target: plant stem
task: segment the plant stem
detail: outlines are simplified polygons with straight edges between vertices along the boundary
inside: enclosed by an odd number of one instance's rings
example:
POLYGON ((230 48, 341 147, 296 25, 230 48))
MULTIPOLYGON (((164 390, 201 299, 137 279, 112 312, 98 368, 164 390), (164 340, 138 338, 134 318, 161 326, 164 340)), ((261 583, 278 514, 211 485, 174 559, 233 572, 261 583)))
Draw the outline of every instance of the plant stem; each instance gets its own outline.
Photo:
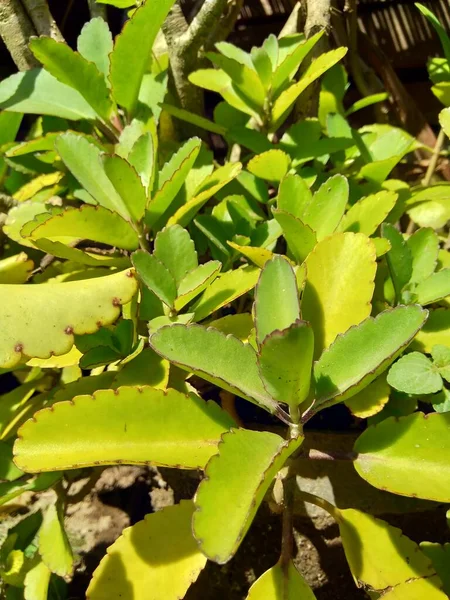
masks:
POLYGON ((283 482, 283 487, 284 497, 283 502, 284 506, 282 518, 282 540, 281 547, 280 564, 283 570, 287 570, 292 557, 292 552, 294 540, 293 531, 294 500, 296 489, 296 479, 289 469, 288 473, 283 482))
POLYGON ((36 31, 23 6, 19 0, 0 0, 0 35, 4 42, 14 62, 19 70, 24 71, 39 66, 39 63, 29 49, 28 44, 29 39, 32 35, 36 35, 36 31))
POLYGON ((298 497, 304 501, 319 507, 328 512, 335 520, 339 520, 339 512, 337 508, 328 501, 313 494, 300 490, 297 488, 295 492, 297 497, 298 497))
POLYGON ((433 175, 436 168, 441 149, 445 139, 445 133, 443 129, 441 129, 438 135, 428 167, 424 178, 421 184, 425 187, 429 186, 433 175))
POLYGON ((310 460, 335 461, 354 461, 356 458, 356 453, 352 452, 336 452, 330 453, 315 449, 309 449, 307 454, 298 456, 298 458, 306 458, 310 460))
POLYGON ((97 3, 96 0, 88 0, 88 5, 91 18, 98 17, 103 18, 106 22, 107 18, 106 5, 97 3))
POLYGON ((64 39, 56 23, 51 14, 46 0, 22 0, 22 2, 37 31, 38 35, 44 35, 50 37, 59 42, 64 42, 64 39))

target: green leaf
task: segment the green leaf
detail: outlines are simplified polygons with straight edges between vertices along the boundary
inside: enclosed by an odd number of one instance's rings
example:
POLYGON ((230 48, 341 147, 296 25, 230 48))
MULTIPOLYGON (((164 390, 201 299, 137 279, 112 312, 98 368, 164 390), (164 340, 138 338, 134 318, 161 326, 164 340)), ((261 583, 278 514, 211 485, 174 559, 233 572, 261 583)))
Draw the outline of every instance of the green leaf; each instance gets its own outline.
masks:
POLYGON ((132 262, 141 280, 155 295, 171 309, 174 309, 174 302, 177 295, 177 290, 175 281, 171 274, 161 261, 153 255, 143 250, 139 250, 132 254, 132 262))
POLYGON ((139 247, 139 237, 128 221, 124 220, 120 215, 100 206, 84 205, 77 209, 68 209, 49 218, 40 224, 36 220, 36 225, 30 230, 29 237, 32 241, 44 238, 53 239, 57 241, 70 243, 74 239, 86 239, 129 250, 134 250, 139 247))
POLYGON ((277 330, 285 330, 296 322, 300 317, 299 294, 297 287, 295 275, 292 267, 284 257, 276 255, 271 261, 267 262, 261 272, 255 292, 254 314, 257 342, 260 347, 266 337, 277 330))
POLYGON ((450 543, 441 544, 428 542, 422 542, 420 545, 420 549, 432 562, 433 566, 436 570, 438 575, 444 584, 443 587, 444 592, 448 595, 450 594, 450 543))
POLYGON ((246 293, 255 287, 261 270, 256 267, 248 265, 222 274, 212 282, 192 308, 195 313, 195 321, 201 321, 217 310, 233 301, 246 293))
POLYGON ((291 160, 289 156, 281 150, 277 149, 273 149, 253 157, 249 162, 247 166, 247 170, 254 175, 262 179, 275 182, 281 181, 287 173, 289 169, 291 160))
POLYGON ((396 295, 398 303, 401 299, 403 289, 410 280, 412 275, 412 259, 411 252, 401 233, 390 223, 383 223, 381 228, 382 236, 390 241, 391 248, 386 255, 386 258, 396 295))
POLYGON ((200 552, 191 531, 191 521, 194 508, 193 502, 189 500, 182 500, 179 505, 169 506, 155 513, 146 515, 145 519, 126 529, 108 550, 108 554, 103 559, 95 571, 87 592, 87 600, 118 600, 122 598, 139 598, 173 600, 183 598, 189 587, 197 578, 206 563, 206 557, 200 552))
POLYGON ((194 243, 190 237, 188 232, 179 225, 175 225, 165 228, 156 235, 154 247, 154 256, 160 260, 171 274, 178 286, 185 276, 189 272, 196 268, 198 264, 197 254, 194 243))
MULTIPOLYGON (((389 589, 419 578, 428 578, 436 574, 430 561, 419 549, 417 544, 404 535, 400 529, 393 527, 384 521, 354 509, 337 510, 337 518, 346 557, 355 581, 374 590, 389 592, 389 589)), ((405 600, 411 596, 401 596, 397 598, 405 600)), ((426 594, 423 598, 430 597, 426 594)), ((434 588, 432 583, 429 587, 434 588)))
POLYGON ((134 144, 128 156, 128 160, 138 173, 145 188, 148 195, 150 195, 153 189, 154 183, 157 173, 157 147, 158 143, 156 130, 143 134, 134 144))
POLYGON ((33 561, 33 565, 26 575, 24 583, 24 600, 47 600, 50 581, 51 576, 51 572, 45 564, 37 558, 33 561))
POLYGON ((435 367, 439 369, 441 376, 448 381, 450 380, 450 349, 448 346, 440 345, 435 345, 432 349, 432 356, 435 367))
POLYGON ((94 63, 88 61, 80 54, 72 50, 66 43, 57 41, 49 37, 40 37, 31 39, 29 46, 34 55, 43 65, 45 69, 61 83, 71 87, 80 93, 88 103, 102 119, 108 122, 114 108, 104 76, 94 63))
POLYGON ((233 180, 241 172, 242 166, 239 162, 237 163, 228 163, 220 167, 203 180, 202 184, 196 191, 194 197, 180 207, 168 221, 168 226, 177 223, 184 227, 188 225, 205 203, 221 189, 233 180))
POLYGON ((450 218, 450 185, 444 183, 427 187, 426 189, 419 189, 419 191, 414 191, 408 201, 408 208, 407 212, 411 219, 421 227, 430 227, 437 229, 444 227, 450 218))
POLYGON ((321 54, 317 59, 313 61, 299 81, 283 91, 275 101, 272 108, 271 123, 271 131, 275 131, 284 122, 297 99, 304 90, 314 81, 345 56, 347 48, 341 47, 334 50, 321 54))
POLYGON ((8 443, 0 440, 0 480, 15 481, 23 475, 22 471, 16 467, 13 461, 12 446, 8 443))
POLYGON ((335 175, 324 182, 317 192, 314 195, 312 200, 305 209, 302 219, 304 223, 313 229, 316 233, 318 242, 335 231, 344 214, 348 200, 349 190, 347 179, 341 175, 335 175))
POLYGON ((259 114, 263 112, 265 100, 265 91, 262 83, 256 71, 234 60, 223 55, 207 51, 206 55, 215 65, 223 70, 231 79, 233 88, 237 96, 252 110, 259 114))
POLYGON ((144 215, 147 202, 147 198, 146 191, 137 172, 129 162, 120 156, 114 155, 104 155, 102 159, 105 172, 121 199, 133 221, 140 221, 144 215))
POLYGON ((311 323, 314 331, 316 360, 321 354, 322 350, 328 348, 337 335, 346 331, 352 326, 362 322, 371 312, 371 301, 373 293, 376 270, 376 257, 374 245, 363 233, 337 233, 319 242, 306 259, 307 280, 302 299, 302 318, 311 323))
POLYGON ((439 238, 432 228, 421 228, 411 235, 407 241, 407 245, 410 251, 412 260, 412 274, 410 279, 410 283, 419 284, 433 274, 436 268, 437 264, 439 249, 439 238))
POLYGON ((306 399, 309 393, 314 349, 314 335, 310 324, 298 319, 293 324, 281 331, 277 330, 270 333, 264 340, 260 347, 258 355, 258 364, 262 381, 267 391, 275 400, 289 404, 294 409, 306 399))
POLYGON ((349 399, 345 401, 346 406, 349 408, 353 415, 359 418, 367 418, 379 413, 389 401, 389 397, 391 390, 386 380, 386 376, 384 375, 378 377, 366 387, 349 399))
POLYGON ((0 284, 20 284, 25 283, 31 274, 34 264, 32 260, 29 260, 27 255, 23 252, 16 255, 11 256, 0 261, 0 284))
POLYGON ((262 574, 251 586, 246 600, 316 600, 316 597, 301 574, 297 570, 293 562, 290 561, 286 569, 279 563, 262 574))
POLYGON ((447 137, 450 137, 450 108, 445 108, 447 109, 442 110, 439 115, 439 121, 443 130, 446 133, 447 137))
POLYGON ((170 115, 183 121, 219 135, 225 136, 227 132, 226 128, 219 125, 210 120, 186 110, 163 102, 161 104, 161 108, 170 115))
POLYGON ((60 355, 67 353, 73 345, 75 334, 79 335, 96 331, 103 325, 108 325, 116 320, 120 312, 120 306, 130 301, 137 290, 137 282, 132 271, 128 270, 108 276, 64 283, 49 283, 37 285, 0 285, 0 294, 3 300, 0 310, 0 322, 2 333, 0 344, 0 367, 9 368, 19 363, 23 356, 41 358, 48 358, 51 354, 60 355))
POLYGON ((196 510, 192 522, 193 532, 203 553, 211 560, 223 565, 233 557, 246 533, 274 477, 290 455, 301 445, 304 438, 300 437, 286 441, 276 434, 242 429, 234 429, 223 435, 218 454, 210 460, 205 470, 205 478, 200 484, 195 497, 196 510))
POLYGON ((110 79, 113 95, 117 103, 127 111, 128 115, 132 115, 136 109, 140 89, 143 77, 148 67, 153 45, 159 30, 175 0, 148 0, 145 4, 140 7, 126 23, 121 33, 117 36, 113 51, 110 56, 110 79), (136 47, 137 42, 139 46, 139 52, 136 47))
POLYGON ((288 174, 281 182, 278 190, 277 203, 277 208, 289 213, 301 220, 305 210, 312 200, 313 197, 311 192, 304 179, 297 175, 288 174))
POLYGON ((71 576, 74 566, 74 559, 64 526, 64 513, 62 504, 58 502, 55 504, 50 504, 45 511, 43 521, 39 531, 39 552, 45 565, 54 573, 62 577, 71 576))
POLYGON ((221 94, 225 101, 234 108, 248 115, 256 117, 258 114, 255 110, 247 105, 236 92, 232 83, 232 79, 224 71, 216 69, 200 69, 191 73, 188 78, 191 83, 198 86, 221 94))
POLYGON ((224 389, 262 406, 270 412, 275 412, 277 407, 275 402, 267 393, 260 379, 257 364, 257 356, 252 347, 231 336, 226 336, 216 329, 203 327, 196 325, 171 325, 159 329, 150 337, 150 344, 156 351, 178 367, 192 372, 224 389))
POLYGON ((147 223, 151 228, 162 217, 173 201, 181 188, 199 153, 201 146, 201 140, 198 138, 190 138, 171 158, 164 166, 159 175, 159 189, 149 203, 146 218, 147 223))
POLYGON ((27 410, 30 399, 36 390, 36 384, 32 381, 18 386, 12 390, 0 396, 1 403, 0 406, 0 435, 1 439, 8 439, 14 432, 18 419, 20 419, 23 412, 27 410))
POLYGON ((384 191, 364 197, 353 205, 344 216, 337 229, 339 231, 361 232, 369 236, 373 234, 395 206, 398 196, 395 192, 382 190, 384 191))
POLYGON ((302 263, 317 244, 317 240, 315 232, 309 226, 305 224, 298 218, 286 211, 278 209, 272 209, 273 215, 281 227, 288 246, 298 264, 302 263))
POLYGON ((28 71, 17 73, 3 80, 0 84, 0 109, 27 114, 49 115, 71 120, 78 120, 82 119, 95 120, 97 116, 94 110, 78 92, 70 87, 61 83, 44 69, 34 69, 28 71))
POLYGON ((99 148, 90 143, 85 137, 71 132, 67 132, 58 137, 55 143, 56 149, 62 160, 66 166, 87 192, 93 197, 96 202, 102 206, 120 214, 124 219, 129 219, 129 212, 123 201, 106 174, 101 161, 101 152, 99 148))
POLYGON ((87 22, 83 27, 77 41, 77 47, 79 54, 89 61, 95 64, 97 68, 105 77, 109 74, 110 64, 109 56, 113 49, 113 39, 107 23, 102 17, 96 17, 87 22))
POLYGON ((450 492, 448 484, 450 473, 450 442, 448 434, 450 423, 450 413, 438 414, 414 413, 405 417, 389 418, 374 426, 369 427, 357 440, 354 449, 358 456, 353 464, 360 476, 375 487, 400 495, 411 496, 448 503, 450 498, 450 492))
POLYGON ((179 311, 187 304, 207 288, 218 276, 222 266, 219 261, 210 261, 195 268, 191 271, 187 273, 180 283, 177 290, 177 297, 175 301, 175 310, 179 311))
POLYGON ((391 386, 400 391, 410 394, 432 394, 442 389, 442 379, 437 368, 433 365, 432 361, 423 354, 418 352, 412 352, 401 358, 393 365, 389 371, 387 381, 391 386))
POLYGON ((345 112, 345 116, 347 117, 356 112, 362 109, 366 108, 375 104, 386 100, 389 98, 389 94, 385 92, 380 92, 382 93, 371 94, 353 103, 353 105, 345 112))
POLYGON ((419 3, 415 3, 415 5, 431 24, 434 28, 440 39, 444 52, 446 58, 449 63, 450 61, 450 39, 447 34, 444 28, 433 12, 432 12, 425 6, 419 3))
POLYGON ((393 362, 410 343, 427 318, 427 312, 416 305, 402 306, 382 312, 375 318, 368 318, 357 326, 349 329, 346 333, 336 338, 333 344, 326 350, 315 364, 314 375, 316 386, 316 406, 321 407, 339 402, 353 396, 371 382, 393 362))
POLYGON ((22 426, 14 448, 15 462, 23 466, 26 472, 36 472, 78 468, 86 466, 127 463, 132 464, 149 464, 192 469, 203 468, 209 459, 216 451, 220 437, 233 423, 230 417, 212 401, 207 403, 194 394, 187 396, 174 390, 163 391, 145 386, 96 391, 93 396, 79 396, 70 402, 60 402, 47 409, 41 410, 22 426))
POLYGON ((446 600, 447 597, 440 588, 442 584, 441 580, 436 576, 428 578, 415 579, 395 586, 395 588, 383 595, 383 600, 421 600, 425 598, 428 600, 446 600))
POLYGON ((450 268, 446 268, 434 273, 426 279, 418 284, 415 290, 418 302, 423 305, 427 305, 442 299, 450 295, 450 268))

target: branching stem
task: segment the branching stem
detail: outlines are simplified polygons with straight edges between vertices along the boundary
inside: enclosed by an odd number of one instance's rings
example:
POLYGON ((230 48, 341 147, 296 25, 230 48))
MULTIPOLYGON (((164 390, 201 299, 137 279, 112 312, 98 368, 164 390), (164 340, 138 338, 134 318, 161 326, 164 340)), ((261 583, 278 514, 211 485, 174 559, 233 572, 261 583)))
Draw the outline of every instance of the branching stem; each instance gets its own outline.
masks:
POLYGON ((436 168, 439 157, 445 138, 445 133, 443 129, 441 129, 438 135, 428 167, 424 178, 421 184, 425 187, 429 186, 434 173, 436 168))

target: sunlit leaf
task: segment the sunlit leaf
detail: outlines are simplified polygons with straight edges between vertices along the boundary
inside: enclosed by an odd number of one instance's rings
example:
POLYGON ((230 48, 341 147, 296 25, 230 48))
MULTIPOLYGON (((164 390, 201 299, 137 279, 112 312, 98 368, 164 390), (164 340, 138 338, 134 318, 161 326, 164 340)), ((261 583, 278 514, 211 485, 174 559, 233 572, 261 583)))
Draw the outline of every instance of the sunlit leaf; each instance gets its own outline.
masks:
POLYGON ((270 181, 278 182, 282 180, 288 171, 290 166, 290 159, 288 155, 279 149, 273 149, 253 157, 249 162, 247 166, 248 171, 259 178, 270 181))
POLYGON ((156 235, 154 247, 154 256, 163 263, 166 268, 171 274, 178 286, 186 274, 194 269, 198 266, 197 254, 194 243, 191 238, 188 232, 179 225, 174 225, 165 228, 156 235))
POLYGON ((376 414, 382 410, 389 400, 390 388, 386 380, 386 376, 382 375, 376 379, 361 391, 345 401, 346 406, 349 408, 353 415, 359 418, 367 418, 376 414))
POLYGON ((107 23, 102 17, 96 17, 87 22, 83 27, 77 41, 77 47, 78 51, 85 59, 94 63, 98 69, 105 77, 108 75, 110 66, 109 56, 113 49, 113 39, 107 23))
POLYGON ((412 352, 399 359, 390 369, 387 380, 391 386, 400 391, 410 394, 432 394, 437 392, 442 389, 442 379, 437 368, 433 365, 432 361, 423 354, 419 352, 412 352))
POLYGON ((34 264, 32 260, 29 260, 27 255, 23 252, 16 255, 11 256, 0 261, 0 284, 20 284, 25 283, 31 274, 34 264))
POLYGON ((345 231, 360 232, 369 236, 373 234, 391 211, 395 205, 398 195, 390 191, 382 191, 365 197, 353 205, 344 216, 337 229, 339 231, 345 231))
POLYGON ((279 563, 264 573, 254 582, 250 588, 247 600, 315 600, 316 597, 305 580, 295 567, 294 563, 290 561, 286 569, 279 563))
POLYGON ((156 257, 143 250, 139 250, 132 254, 132 261, 139 277, 144 284, 163 302, 170 308, 174 308, 174 302, 177 295, 177 290, 175 281, 171 274, 161 261, 159 261, 156 257))
POLYGON ((39 553, 47 567, 54 573, 62 577, 71 575, 74 567, 74 559, 72 551, 64 526, 64 520, 63 507, 61 503, 57 502, 49 505, 45 510, 42 524, 39 530, 39 553))
POLYGON ((103 157, 103 165, 107 176, 113 185, 126 207, 128 212, 134 221, 140 221, 144 215, 147 199, 146 191, 137 172, 130 163, 120 156, 114 155, 107 155, 103 157))
POLYGON ((318 242, 335 231, 344 214, 348 200, 349 190, 347 179, 341 175, 335 175, 324 182, 314 195, 312 200, 306 207, 301 220, 315 231, 318 242))
POLYGON ((298 218, 286 211, 279 209, 273 209, 273 215, 283 230, 283 234, 290 250, 298 263, 301 264, 317 244, 317 238, 315 233, 309 226, 305 224, 298 218))

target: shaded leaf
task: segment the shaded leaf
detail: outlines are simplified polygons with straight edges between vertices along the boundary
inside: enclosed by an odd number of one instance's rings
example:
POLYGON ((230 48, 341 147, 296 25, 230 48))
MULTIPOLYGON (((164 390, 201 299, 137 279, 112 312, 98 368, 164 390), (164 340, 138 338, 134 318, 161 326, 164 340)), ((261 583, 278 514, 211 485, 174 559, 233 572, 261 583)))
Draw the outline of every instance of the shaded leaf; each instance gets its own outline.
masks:
POLYGON ((298 218, 286 211, 278 209, 273 209, 272 211, 275 218, 281 227, 288 246, 298 264, 302 263, 317 244, 317 240, 315 232, 309 226, 305 224, 298 218))
POLYGON ((427 305, 442 299, 450 295, 450 268, 446 268, 432 274, 431 276, 419 283, 415 289, 415 293, 417 297, 418 302, 423 305, 427 305))
POLYGON ((72 574, 74 563, 73 553, 64 528, 64 517, 62 504, 57 502, 56 504, 50 504, 45 510, 42 524, 39 530, 39 552, 43 561, 50 570, 52 572, 62 577, 69 576, 72 574))
POLYGON ((354 463, 356 469, 360 476, 374 486, 400 495, 411 496, 443 502, 449 502, 450 494, 449 485, 450 446, 448 432, 450 424, 450 413, 425 415, 421 413, 414 413, 405 417, 389 418, 374 426, 369 427, 357 440, 354 449, 358 455, 354 463))
POLYGON ((143 250, 139 250, 132 254, 132 261, 140 279, 156 296, 170 308, 174 308, 174 302, 177 295, 176 283, 171 274, 166 268, 163 263, 159 261, 156 257, 143 250))
POLYGON ((199 266, 187 273, 180 283, 177 290, 177 297, 174 304, 176 310, 179 311, 187 304, 206 289, 216 278, 219 274, 222 264, 218 261, 210 261, 199 266))
POLYGON ((286 441, 276 434, 242 429, 234 429, 224 435, 219 446, 219 453, 210 460, 205 470, 205 479, 201 482, 195 497, 196 510, 193 517, 193 531, 202 551, 209 559, 221 564, 226 563, 235 553, 248 530, 259 506, 275 475, 289 457, 302 443, 302 437, 286 441))
POLYGON ((412 259, 411 252, 401 233, 390 223, 384 223, 381 228, 382 236, 390 241, 391 248, 387 254, 386 258, 398 302, 400 301, 403 289, 410 280, 412 275, 412 259))
POLYGON ((432 275, 436 268, 439 250, 439 238, 432 228, 421 228, 412 234, 407 241, 407 245, 410 251, 412 260, 412 274, 410 279, 410 283, 416 284, 420 283, 432 275))
POLYGON ((107 176, 122 200, 129 214, 134 221, 140 221, 144 215, 147 199, 146 191, 136 170, 123 158, 119 156, 104 155, 103 158, 103 165, 107 176))
POLYGON ((189 233, 179 225, 174 225, 165 228, 156 235, 154 247, 154 256, 159 259, 170 272, 175 281, 178 286, 185 276, 189 272, 196 268, 198 264, 197 254, 194 243, 190 237, 189 233))
POLYGON ((162 391, 145 386, 141 387, 122 387, 115 390, 102 390, 95 392, 93 396, 78 396, 73 401, 54 404, 51 409, 43 409, 21 427, 14 449, 15 462, 29 472, 49 471, 62 468, 67 469, 104 464, 150 464, 191 469, 202 468, 216 451, 220 437, 233 423, 230 417, 212 401, 207 403, 194 394, 187 396, 174 390, 162 391))
POLYGON ((183 597, 191 584, 195 581, 206 563, 206 558, 200 551, 191 533, 191 520, 194 506, 192 501, 182 500, 178 505, 166 507, 162 510, 146 516, 144 520, 126 529, 108 550, 108 554, 103 559, 95 571, 87 592, 87 600, 114 600, 126 597, 146 598, 150 600, 176 600, 183 597))
POLYGON ((450 543, 442 544, 427 542, 422 542, 420 545, 420 549, 432 562, 433 566, 436 570, 438 575, 443 583, 443 590, 448 596, 450 593, 450 543))

